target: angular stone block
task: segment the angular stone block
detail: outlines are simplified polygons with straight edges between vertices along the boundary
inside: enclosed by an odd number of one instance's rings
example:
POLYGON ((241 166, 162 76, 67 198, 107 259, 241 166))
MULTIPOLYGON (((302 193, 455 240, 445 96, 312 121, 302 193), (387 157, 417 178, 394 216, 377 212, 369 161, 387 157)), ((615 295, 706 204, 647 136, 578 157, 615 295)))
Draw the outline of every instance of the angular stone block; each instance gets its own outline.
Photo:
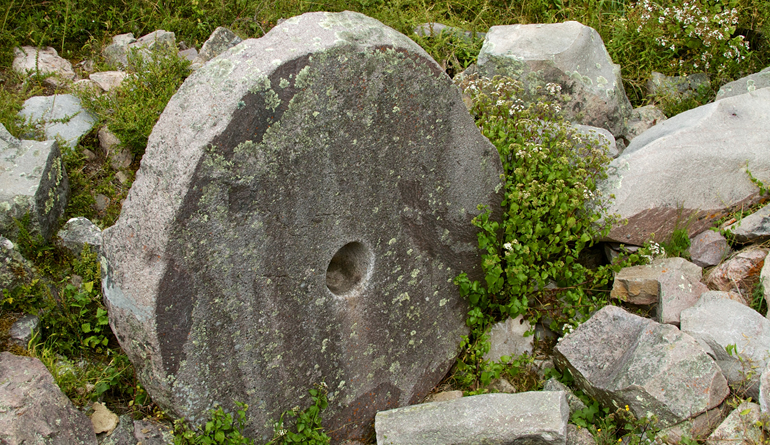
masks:
POLYGON ((410 39, 364 15, 349 12, 307 14, 284 21, 259 40, 248 40, 220 55, 187 78, 158 121, 117 224, 103 232, 102 284, 112 327, 154 401, 172 413, 200 423, 217 402, 232 410, 234 400, 250 404, 248 432, 259 440, 273 436, 269 422, 304 399, 313 383, 325 381, 331 393, 325 424, 336 440, 365 438, 376 412, 420 401, 446 373, 455 359, 467 308, 452 280, 462 270, 480 279, 476 231, 470 223, 481 203, 498 210, 501 166, 496 149, 480 134, 450 79, 432 59, 410 39))
POLYGON ((15 72, 26 75, 38 73, 43 74, 52 74, 68 80, 74 80, 76 75, 70 62, 59 56, 57 51, 51 47, 40 49, 30 46, 25 46, 13 49, 15 57, 12 66, 15 72))
POLYGON ((35 96, 26 100, 20 114, 23 118, 37 126, 41 127, 47 139, 54 140, 58 137, 71 147, 77 145, 79 139, 90 131, 97 121, 96 117, 83 108, 78 97, 68 94, 49 96, 35 96))
POLYGON ((718 406, 729 393, 727 382, 716 363, 691 336, 681 332, 674 326, 658 323, 629 313, 615 306, 606 306, 561 341, 553 350, 557 366, 569 369, 579 387, 606 407, 613 409, 627 405, 637 418, 653 414, 658 417, 661 427, 671 426, 718 406))
POLYGON ((213 31, 211 35, 202 46, 200 51, 193 64, 202 65, 228 49, 242 42, 242 39, 235 34, 230 30, 224 27, 218 27, 213 31))
POLYGON ((594 29, 573 21, 563 23, 496 26, 490 28, 478 57, 478 70, 481 75, 491 78, 495 75, 505 75, 521 80, 525 86, 525 91, 553 82, 560 85, 563 93, 568 94, 571 98, 564 110, 569 118, 579 123, 607 129, 616 137, 622 135, 632 108, 624 90, 619 66, 613 63, 599 35, 594 29))
POLYGON ((738 292, 747 297, 751 295, 752 288, 760 276, 769 250, 765 248, 757 248, 749 247, 710 271, 705 280, 706 284, 712 288, 727 292, 734 291, 738 292))
POLYGON ((516 443, 564 444, 566 439, 569 410, 564 391, 543 391, 512 394, 487 394, 461 398, 453 401, 437 403, 428 403, 379 412, 376 416, 377 445, 468 445, 472 444, 501 445, 516 443))
POLYGON ((88 219, 83 217, 76 218, 71 218, 62 228, 58 233, 59 238, 61 238, 63 244, 74 256, 79 256, 86 245, 88 245, 91 252, 100 252, 102 241, 102 234, 100 229, 88 219))
POLYGON ((16 239, 19 230, 15 220, 20 220, 29 214, 32 232, 41 234, 45 239, 50 239, 55 229, 58 219, 63 213, 69 198, 70 193, 68 179, 58 144, 54 140, 41 142, 16 139, 0 124, 0 234, 12 240, 16 239))
POLYGON ((484 355, 484 359, 494 362, 498 362, 503 356, 514 358, 524 353, 532 353, 533 349, 534 335, 525 336, 526 333, 531 330, 531 324, 520 315, 514 319, 509 317, 506 321, 500 322, 491 327, 489 332, 490 340, 490 350, 484 355))
POLYGON ((733 234, 736 242, 743 243, 761 243, 770 239, 770 205, 763 207, 756 212, 727 227, 726 230, 733 234))
POLYGON ((615 195, 615 200, 607 212, 618 214, 629 223, 616 225, 605 240, 637 245, 643 245, 653 233, 657 239, 668 239, 676 228, 688 223, 689 235, 699 233, 711 227, 714 222, 732 209, 758 201, 758 190, 746 171, 765 183, 770 183, 770 146, 766 143, 770 135, 770 87, 743 95, 725 99, 681 113, 659 124, 633 139, 621 156, 612 161, 609 168, 611 176, 600 184, 605 193, 615 195))
POLYGON ((762 443, 763 434, 761 425, 760 410, 760 406, 755 403, 749 402, 743 402, 735 408, 707 439, 705 442, 708 445, 733 445, 737 443, 746 444, 758 444, 762 443))
POLYGON ((731 253, 731 249, 725 238, 721 233, 711 230, 705 230, 694 237, 691 241, 691 245, 689 250, 692 262, 698 266, 705 267, 716 266, 731 253))
POLYGON ((702 297, 696 305, 682 312, 681 317, 681 330, 694 337, 708 348, 730 384, 740 387, 742 392, 756 400, 759 396, 759 384, 760 376, 769 362, 770 356, 770 321, 754 310, 733 300, 723 298, 722 293, 710 292, 702 297))

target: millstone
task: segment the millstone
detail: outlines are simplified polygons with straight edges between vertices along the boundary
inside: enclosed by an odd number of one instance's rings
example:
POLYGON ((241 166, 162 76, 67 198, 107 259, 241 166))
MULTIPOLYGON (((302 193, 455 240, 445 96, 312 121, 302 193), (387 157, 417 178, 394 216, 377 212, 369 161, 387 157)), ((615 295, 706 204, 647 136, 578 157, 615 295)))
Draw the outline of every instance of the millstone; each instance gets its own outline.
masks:
POLYGON ((336 441, 370 435, 375 412, 417 402, 444 376, 455 359, 467 309, 452 281, 461 270, 480 279, 475 229, 471 223, 480 203, 499 210, 501 164, 495 148, 479 133, 451 81, 427 53, 403 35, 361 14, 309 13, 284 22, 262 38, 247 40, 216 58, 189 77, 169 103, 153 131, 139 171, 116 225, 104 232, 103 287, 113 329, 154 401, 170 412, 198 423, 219 403, 232 410, 235 400, 250 404, 248 433, 264 439, 272 435, 272 422, 293 405, 308 406, 307 390, 321 381, 329 388, 330 406, 324 414, 325 426, 336 441))

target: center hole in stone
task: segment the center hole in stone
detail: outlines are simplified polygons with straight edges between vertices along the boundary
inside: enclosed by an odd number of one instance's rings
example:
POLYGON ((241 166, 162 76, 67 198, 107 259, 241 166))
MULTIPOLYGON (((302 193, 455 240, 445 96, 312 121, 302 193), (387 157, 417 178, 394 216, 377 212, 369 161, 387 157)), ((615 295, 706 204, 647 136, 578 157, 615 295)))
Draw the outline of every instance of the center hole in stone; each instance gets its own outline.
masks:
POLYGON ((326 283, 328 288, 333 294, 338 295, 344 294, 348 292, 364 280, 367 274, 370 263, 370 256, 367 248, 361 242, 351 242, 339 249, 332 258, 327 268, 326 277, 326 283))

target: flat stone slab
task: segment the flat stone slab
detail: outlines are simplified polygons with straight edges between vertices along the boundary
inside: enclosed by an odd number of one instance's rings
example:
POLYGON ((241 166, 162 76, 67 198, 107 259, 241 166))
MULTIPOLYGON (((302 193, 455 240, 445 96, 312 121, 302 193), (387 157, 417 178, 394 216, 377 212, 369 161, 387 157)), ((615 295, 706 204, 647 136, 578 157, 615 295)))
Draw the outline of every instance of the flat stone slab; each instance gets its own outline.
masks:
POLYGON ((59 218, 64 212, 70 193, 68 179, 60 151, 56 140, 41 142, 16 139, 0 124, 0 234, 12 240, 17 239, 18 227, 15 220, 22 220, 28 213, 30 216, 31 230, 47 239, 52 237, 59 218))
POLYGON ((653 415, 658 417, 661 427, 671 426, 718 406, 730 392, 727 383, 718 366, 694 338, 667 324, 661 324, 629 313, 615 306, 605 306, 554 347, 554 358, 558 368, 568 368, 579 387, 606 407, 613 409, 627 405, 637 418, 653 415))
POLYGON ((68 146, 73 147, 78 143, 79 139, 90 131, 97 122, 97 118, 83 108, 78 97, 68 94, 48 96, 35 96, 26 100, 20 114, 25 119, 42 128, 46 138, 53 141, 59 136, 68 146))
POLYGON ((727 227, 726 230, 734 235, 736 242, 743 243, 761 243, 770 239, 770 205, 763 207, 756 212, 727 227))
POLYGON ((758 401, 760 376, 770 361, 770 321, 754 310, 733 300, 725 298, 722 292, 708 292, 702 296, 696 305, 683 311, 681 315, 681 330, 694 337, 705 346, 722 370, 729 383, 740 387, 747 395, 758 401), (735 347, 728 353, 728 347, 735 347))
POLYGON ((217 402, 232 410, 234 400, 250 404, 248 431, 256 440, 272 438, 271 422, 302 400, 313 383, 326 382, 331 402, 323 420, 335 440, 366 438, 376 412, 421 401, 454 364, 467 310, 452 279, 462 270, 480 279, 476 230, 470 223, 480 203, 499 209, 501 164, 496 149, 480 134, 449 77, 419 46, 403 35, 359 13, 310 13, 284 21, 261 39, 245 41, 210 61, 188 78, 169 103, 155 127, 117 224, 103 232, 102 285, 113 329, 154 401, 171 413, 200 423, 217 402))
POLYGON ((53 47, 49 47, 42 49, 30 46, 25 46, 14 49, 14 59, 12 67, 17 72, 21 74, 28 75, 37 73, 44 74, 52 74, 68 80, 74 80, 76 75, 70 62, 59 56, 57 51, 53 47))
POLYGON ((738 443, 743 444, 757 444, 762 443, 763 434, 761 425, 760 408, 758 404, 750 402, 743 402, 734 409, 727 417, 713 432, 704 442, 708 445, 733 445, 738 443))
POLYGON ((487 394, 461 398, 453 401, 428 403, 385 411, 377 413, 375 424, 378 445, 469 445, 473 444, 500 445, 516 443, 565 444, 569 417, 569 408, 563 391, 542 391, 511 394, 487 394))
POLYGON ((615 226, 605 240, 642 246, 654 233, 656 239, 668 239, 676 228, 688 223, 689 235, 699 233, 711 227, 715 221, 734 208, 757 201, 759 189, 751 182, 747 169, 755 178, 770 184, 770 145, 766 144, 770 136, 770 87, 742 95, 725 99, 681 113, 659 124, 633 139, 623 153, 609 165, 610 177, 600 185, 606 193, 615 195, 615 200, 608 210, 608 214, 618 214, 629 222, 615 226))

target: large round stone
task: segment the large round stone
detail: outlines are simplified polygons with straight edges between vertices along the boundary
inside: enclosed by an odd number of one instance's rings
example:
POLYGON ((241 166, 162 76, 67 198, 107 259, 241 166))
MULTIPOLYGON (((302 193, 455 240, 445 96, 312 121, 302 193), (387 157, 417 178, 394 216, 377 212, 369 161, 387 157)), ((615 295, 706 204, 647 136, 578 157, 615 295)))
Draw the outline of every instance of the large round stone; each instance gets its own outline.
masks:
POLYGON ((308 13, 288 20, 259 40, 247 40, 216 58, 189 77, 169 103, 152 134, 139 171, 117 224, 104 232, 103 287, 112 326, 153 400, 170 412, 199 423, 217 403, 232 409, 234 400, 249 403, 249 434, 264 439, 272 435, 272 424, 284 410, 309 404, 307 389, 325 381, 331 402, 324 416, 326 428, 336 440, 370 435, 375 412, 417 402, 446 374, 455 359, 467 309, 452 281, 463 270, 478 278, 480 268, 475 228, 470 224, 480 203, 499 210, 501 164, 495 148, 480 134, 451 81, 429 55, 405 36, 360 13, 308 13))

